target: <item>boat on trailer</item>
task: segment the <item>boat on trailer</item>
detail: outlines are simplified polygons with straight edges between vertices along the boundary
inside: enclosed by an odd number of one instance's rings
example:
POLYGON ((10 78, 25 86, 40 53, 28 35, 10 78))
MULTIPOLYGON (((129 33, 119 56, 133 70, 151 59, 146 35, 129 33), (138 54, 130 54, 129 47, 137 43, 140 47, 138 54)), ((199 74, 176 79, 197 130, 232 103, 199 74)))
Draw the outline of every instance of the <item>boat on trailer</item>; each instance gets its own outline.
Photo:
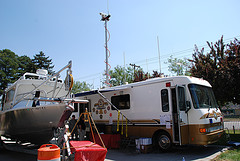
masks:
MULTIPOLYGON (((49 76, 47 70, 40 69, 35 73, 26 73, 14 83, 6 89, 2 97, 0 113, 0 135, 8 138, 23 142, 26 141, 36 144, 48 143, 53 137, 55 129, 63 127, 65 122, 69 117, 73 110, 71 103, 77 101, 71 98, 71 90, 73 83, 73 79, 71 74, 71 70, 72 62, 70 61, 66 66, 59 71, 53 75, 49 76), (60 74, 63 70, 67 70, 67 75, 65 81, 59 78, 60 74)), ((77 100, 79 103, 85 103, 86 101, 77 100)))

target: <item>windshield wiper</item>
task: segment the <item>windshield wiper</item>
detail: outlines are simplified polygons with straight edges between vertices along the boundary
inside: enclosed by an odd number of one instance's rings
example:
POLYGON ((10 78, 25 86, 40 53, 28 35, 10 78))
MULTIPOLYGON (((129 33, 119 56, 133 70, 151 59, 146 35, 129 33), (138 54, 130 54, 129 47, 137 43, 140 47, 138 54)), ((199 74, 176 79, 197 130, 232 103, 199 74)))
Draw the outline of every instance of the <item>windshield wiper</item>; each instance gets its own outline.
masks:
POLYGON ((216 111, 218 111, 220 109, 218 105, 216 105, 216 111))
POLYGON ((212 108, 210 98, 207 94, 208 98, 208 105, 209 103, 208 111, 209 113, 211 106, 212 108))

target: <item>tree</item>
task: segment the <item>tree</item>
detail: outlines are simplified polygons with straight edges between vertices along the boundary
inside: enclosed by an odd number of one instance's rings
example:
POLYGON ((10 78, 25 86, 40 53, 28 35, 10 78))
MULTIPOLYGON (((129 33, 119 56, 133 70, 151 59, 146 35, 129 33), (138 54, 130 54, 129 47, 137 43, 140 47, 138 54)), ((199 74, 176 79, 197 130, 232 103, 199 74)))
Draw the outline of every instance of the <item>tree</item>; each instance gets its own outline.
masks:
MULTIPOLYGON (((229 43, 231 44, 227 44, 227 48, 225 52, 225 59, 222 59, 220 65, 220 71, 222 79, 226 80, 225 84, 221 84, 225 87, 228 87, 224 89, 227 91, 227 101, 231 101, 234 103, 240 103, 240 82, 239 84, 240 78, 240 41, 236 39, 232 42, 229 43)), ((223 96, 224 98, 226 97, 224 96, 223 96)))
POLYGON ((74 83, 72 89, 72 93, 76 94, 77 93, 84 91, 90 91, 92 89, 92 85, 89 84, 84 81, 82 82, 78 81, 74 81, 74 83))
POLYGON ((112 86, 116 86, 125 84, 126 82, 129 83, 137 82, 146 80, 147 79, 158 77, 159 77, 164 74, 162 73, 158 73, 157 71, 153 71, 153 74, 147 73, 146 74, 140 66, 134 71, 134 67, 127 67, 124 72, 124 68, 120 66, 118 66, 113 69, 115 70, 111 70, 110 69, 109 74, 111 77, 110 83, 112 86))
POLYGON ((18 77, 22 76, 24 73, 29 72, 34 72, 32 69, 33 64, 32 61, 28 56, 25 55, 23 56, 18 57, 19 63, 18 67, 18 71, 17 74, 18 72, 18 77))
POLYGON ((46 57, 44 53, 40 51, 40 54, 35 54, 34 59, 30 59, 29 57, 25 55, 20 57, 10 50, 8 49, 3 49, 5 50, 0 50, 0 95, 2 94, 7 87, 9 83, 13 83, 18 79, 25 73, 27 72, 31 72, 35 73, 37 69, 39 69, 43 68, 49 70, 50 75, 51 74, 53 73, 52 69, 54 66, 49 58, 50 57, 46 57))
POLYGON ((52 63, 52 59, 49 59, 49 56, 46 57, 44 53, 41 50, 40 53, 35 55, 33 59, 32 60, 33 66, 31 68, 32 71, 36 72, 37 69, 44 69, 48 70, 49 74, 53 74, 55 72, 52 70, 54 67, 55 66, 51 64, 54 64, 52 63))
POLYGON ((204 48, 199 51, 196 45, 195 47, 195 51, 193 55, 193 59, 188 61, 192 61, 192 66, 190 71, 193 76, 205 79, 205 80, 209 81, 212 86, 215 95, 220 104, 223 104, 227 102, 240 103, 240 93, 239 91, 240 87, 239 83, 240 77, 240 42, 236 39, 229 44, 225 45, 223 41, 223 35, 220 40, 218 40, 215 44, 207 42, 210 49, 209 53, 204 54, 204 48))
POLYGON ((176 73, 178 75, 188 75, 189 77, 190 73, 189 71, 190 69, 190 64, 188 60, 187 59, 187 58, 180 59, 176 58, 173 58, 172 54, 169 59, 168 57, 168 62, 164 62, 167 63, 169 63, 168 68, 168 70, 172 73, 176 73))
POLYGON ((125 70, 124 67, 122 67, 118 65, 118 66, 115 67, 114 70, 110 70, 109 73, 110 77, 111 75, 111 80, 109 81, 112 86, 122 85, 126 83, 126 82, 131 83, 133 82, 133 74, 134 76, 133 69, 131 67, 127 67, 125 70))
POLYGON ((19 65, 18 64, 20 63, 18 59, 18 57, 15 53, 10 50, 6 49, 2 50, 0 50, 0 96, 4 91, 6 87, 7 89, 8 84, 11 83, 15 82, 18 78, 17 72, 18 70, 19 65))

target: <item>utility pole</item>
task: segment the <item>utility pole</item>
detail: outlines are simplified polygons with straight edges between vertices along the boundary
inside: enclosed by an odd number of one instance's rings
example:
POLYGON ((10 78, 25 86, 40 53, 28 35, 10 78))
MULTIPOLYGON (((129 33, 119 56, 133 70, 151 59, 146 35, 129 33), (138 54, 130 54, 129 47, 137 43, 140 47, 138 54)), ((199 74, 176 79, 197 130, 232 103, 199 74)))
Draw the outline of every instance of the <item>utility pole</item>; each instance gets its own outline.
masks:
POLYGON ((149 80, 149 76, 148 65, 148 59, 146 58, 147 71, 148 74, 147 75, 149 80))
MULTIPOLYGON (((130 62, 130 66, 133 66, 134 70, 134 77, 135 77, 135 68, 138 67, 139 69, 140 66, 135 65, 137 64, 131 64, 130 62)), ((134 79, 135 79, 135 78, 134 78, 134 79)))

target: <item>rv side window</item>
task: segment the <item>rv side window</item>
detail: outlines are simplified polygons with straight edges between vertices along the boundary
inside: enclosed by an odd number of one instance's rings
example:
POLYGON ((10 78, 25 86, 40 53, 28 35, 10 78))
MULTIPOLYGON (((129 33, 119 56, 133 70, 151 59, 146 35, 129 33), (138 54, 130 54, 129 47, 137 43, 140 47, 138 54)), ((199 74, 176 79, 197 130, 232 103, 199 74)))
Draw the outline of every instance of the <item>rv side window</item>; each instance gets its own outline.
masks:
POLYGON ((74 103, 74 111, 72 112, 78 112, 78 103, 74 103))
POLYGON ((168 94, 168 90, 167 89, 163 89, 162 91, 161 89, 161 94, 162 108, 163 113, 164 112, 168 112, 169 110, 169 103, 168 94))
MULTIPOLYGON (((130 95, 128 94, 126 95, 112 96, 111 99, 112 104, 115 106, 117 107, 115 108, 122 109, 130 109, 130 95)), ((111 107, 113 111, 114 110, 115 110, 113 106, 111 107)))
POLYGON ((182 111, 185 111, 186 109, 185 93, 185 89, 182 87, 178 87, 178 97, 179 101, 178 99, 179 103, 178 101, 179 105, 179 109, 182 111))

